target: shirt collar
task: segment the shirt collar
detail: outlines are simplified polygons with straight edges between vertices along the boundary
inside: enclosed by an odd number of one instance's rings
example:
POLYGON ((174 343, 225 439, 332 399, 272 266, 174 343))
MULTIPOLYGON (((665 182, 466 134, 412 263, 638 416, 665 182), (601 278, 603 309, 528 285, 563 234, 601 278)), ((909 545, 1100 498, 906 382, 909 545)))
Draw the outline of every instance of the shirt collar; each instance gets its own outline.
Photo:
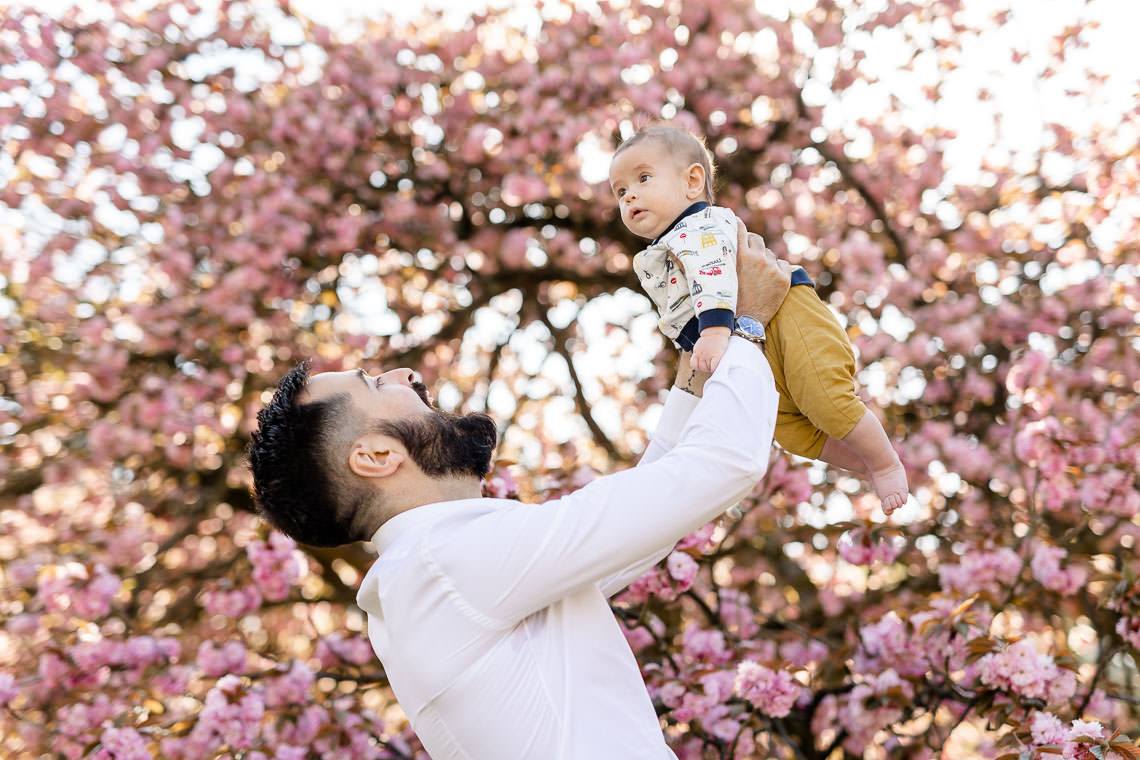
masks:
POLYGON ((708 207, 709 203, 702 201, 692 203, 652 242, 656 244, 666 235, 684 218, 708 207))
POLYGON ((430 503, 409 509, 394 516, 381 525, 371 539, 378 552, 382 554, 393 544, 402 537, 423 526, 427 526, 451 515, 469 508, 475 503, 492 501, 481 497, 451 501, 430 503))

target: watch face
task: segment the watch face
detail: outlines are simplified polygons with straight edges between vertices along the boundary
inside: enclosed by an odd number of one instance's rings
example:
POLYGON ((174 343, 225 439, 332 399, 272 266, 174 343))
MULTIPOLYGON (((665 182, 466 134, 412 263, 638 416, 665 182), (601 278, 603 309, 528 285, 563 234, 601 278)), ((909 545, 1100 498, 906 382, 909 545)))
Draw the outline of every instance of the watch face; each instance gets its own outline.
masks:
POLYGON ((760 339, 765 338, 765 332, 762 324, 753 317, 745 315, 737 316, 736 325, 737 329, 742 332, 760 339))

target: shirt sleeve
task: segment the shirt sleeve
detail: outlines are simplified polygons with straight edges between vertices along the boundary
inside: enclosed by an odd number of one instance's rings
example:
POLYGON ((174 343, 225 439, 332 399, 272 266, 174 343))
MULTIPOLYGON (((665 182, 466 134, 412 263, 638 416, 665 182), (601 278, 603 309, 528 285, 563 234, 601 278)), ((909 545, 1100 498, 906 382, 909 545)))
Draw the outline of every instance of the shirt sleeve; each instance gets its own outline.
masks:
MULTIPOLYGON (((644 466, 662 457, 675 446, 692 411, 700 401, 699 397, 674 387, 670 389, 660 419, 648 446, 637 466, 644 466)), ((677 541, 671 540, 661 547, 630 565, 599 581, 598 586, 606 597, 610 597, 623 589, 667 556, 677 541)))
POLYGON ((699 402, 700 397, 674 387, 669 390, 660 418, 648 445, 639 462, 639 467, 656 460, 675 447, 692 412, 699 402))
POLYGON ((685 423, 678 444, 645 464, 598 479, 570 495, 544 503, 494 511, 435 534, 424 545, 425 558, 449 579, 453 590, 489 624, 507 627, 579 589, 590 586, 642 562, 723 512, 750 492, 766 471, 774 429, 778 398, 770 369, 760 349, 734 336, 715 374, 705 383, 704 394, 685 423))

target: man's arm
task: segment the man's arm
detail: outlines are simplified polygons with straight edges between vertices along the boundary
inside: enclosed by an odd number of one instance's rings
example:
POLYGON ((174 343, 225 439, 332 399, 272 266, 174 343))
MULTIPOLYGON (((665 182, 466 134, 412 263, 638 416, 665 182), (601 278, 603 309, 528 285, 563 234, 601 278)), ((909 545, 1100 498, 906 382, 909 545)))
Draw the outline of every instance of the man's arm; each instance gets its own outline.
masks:
MULTIPOLYGON (((686 423, 697 403, 709 374, 691 369, 691 353, 681 352, 674 385, 669 392, 659 421, 648 446, 637 466, 646 465, 662 457, 676 446, 686 423)), ((614 574, 604 578, 597 585, 607 598, 623 589, 668 555, 676 542, 670 541, 665 545, 614 574)))
POLYGON ((705 386, 705 394, 689 418, 677 446, 656 461, 600 478, 564 498, 538 505, 499 510, 432 537, 426 548, 426 557, 446 575, 461 598, 493 624, 505 627, 580 589, 595 585, 660 551, 715 517, 749 493, 766 470, 775 422, 777 397, 769 367, 760 350, 743 339, 733 338, 720 366, 705 386))

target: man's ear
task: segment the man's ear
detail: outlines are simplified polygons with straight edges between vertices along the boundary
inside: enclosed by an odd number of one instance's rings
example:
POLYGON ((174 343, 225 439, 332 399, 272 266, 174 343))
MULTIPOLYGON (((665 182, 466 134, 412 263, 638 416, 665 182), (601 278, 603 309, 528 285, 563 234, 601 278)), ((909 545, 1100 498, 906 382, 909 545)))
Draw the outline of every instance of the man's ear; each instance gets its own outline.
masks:
POLYGON ((382 478, 394 474, 405 460, 407 455, 402 446, 395 439, 385 435, 375 433, 365 435, 357 439, 351 446, 348 461, 349 469, 356 475, 367 478, 382 478))
POLYGON ((685 194, 688 199, 695 201, 705 196, 706 174, 704 167, 699 162, 692 162, 683 173, 685 194))

